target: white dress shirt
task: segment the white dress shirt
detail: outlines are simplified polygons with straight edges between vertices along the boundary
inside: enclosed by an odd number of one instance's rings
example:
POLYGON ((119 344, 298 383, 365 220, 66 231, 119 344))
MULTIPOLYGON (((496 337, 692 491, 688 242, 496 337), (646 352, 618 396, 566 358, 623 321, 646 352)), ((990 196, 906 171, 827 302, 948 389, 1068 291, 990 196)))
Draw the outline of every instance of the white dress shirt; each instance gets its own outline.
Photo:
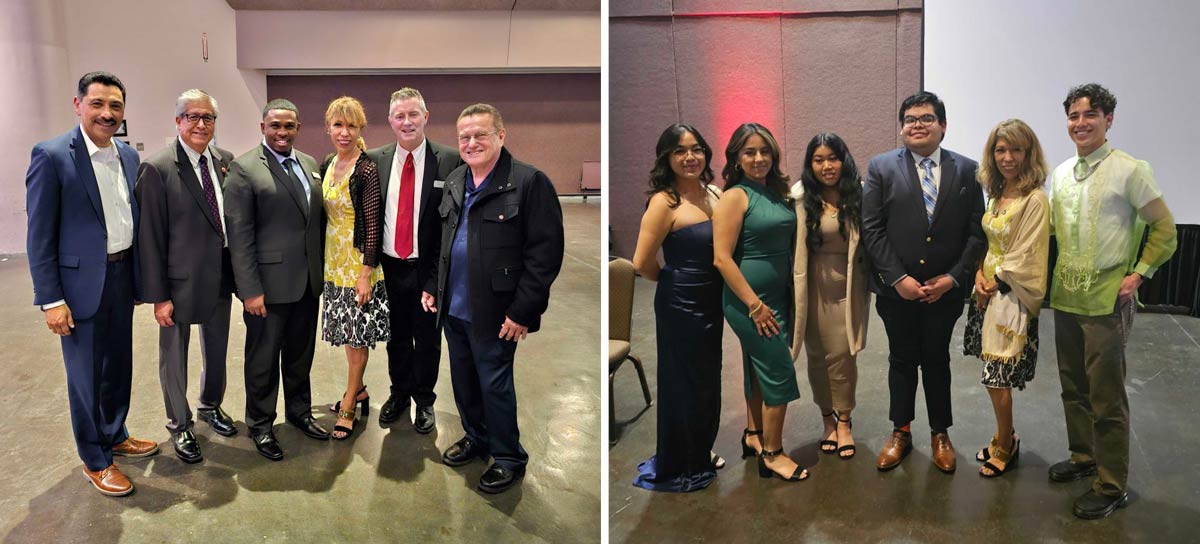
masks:
MULTIPOLYGON (((227 239, 227 233, 225 225, 223 198, 223 191, 217 177, 212 154, 207 146, 203 154, 206 158, 207 168, 213 185, 219 213, 218 218, 222 234, 227 239)), ((189 159, 194 173, 203 192, 203 179, 200 171, 199 160, 201 154, 197 153, 179 138, 177 138, 189 159)), ((228 247, 226 240, 225 247, 228 247)))
POLYGON ((924 179, 925 173, 924 169, 921 164, 924 159, 929 158, 933 161, 932 169, 934 186, 940 190, 940 173, 941 151, 939 145, 928 158, 919 154, 910 150, 910 153, 914 159, 918 176, 919 183, 924 179))
POLYGON ((427 142, 423 139, 415 150, 411 152, 415 172, 412 228, 412 254, 404 256, 397 255, 395 249, 398 206, 398 202, 400 191, 400 181, 404 164, 410 152, 397 144, 392 167, 389 177, 388 190, 385 201, 385 215, 383 243, 384 253, 392 257, 402 259, 414 259, 419 257, 418 238, 421 196, 424 174, 427 142))

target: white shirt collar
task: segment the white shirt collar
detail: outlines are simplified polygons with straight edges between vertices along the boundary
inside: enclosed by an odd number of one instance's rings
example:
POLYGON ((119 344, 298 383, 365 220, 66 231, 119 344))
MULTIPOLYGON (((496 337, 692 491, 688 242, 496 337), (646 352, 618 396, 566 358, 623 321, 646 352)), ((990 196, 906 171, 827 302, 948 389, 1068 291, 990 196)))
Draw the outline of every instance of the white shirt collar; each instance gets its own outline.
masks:
POLYGON ((285 156, 278 153, 273 150, 267 143, 265 137, 264 137, 262 141, 262 145, 276 158, 278 162, 282 164, 285 159, 291 159, 298 164, 298 159, 296 156, 295 148, 293 147, 290 154, 285 156))
MULTIPOLYGON (((423 138, 419 145, 411 153, 415 164, 423 160, 426 146, 426 140, 423 138)), ((402 166, 404 160, 410 152, 397 143, 396 153, 397 159, 402 166)))
POLYGON ((202 155, 207 157, 206 162, 212 165, 212 158, 207 145, 204 152, 205 153, 198 153, 185 143, 182 141, 181 137, 177 137, 177 140, 184 150, 188 157, 193 167, 197 167, 199 159, 202 155))
POLYGON ((935 167, 939 167, 941 160, 941 151, 940 146, 934 150, 931 156, 925 157, 913 151, 909 150, 913 158, 916 165, 920 167, 922 161, 927 158, 931 159, 933 162, 935 167))
POLYGON ((102 157, 110 157, 116 154, 116 144, 110 139, 110 145, 106 148, 101 148, 94 142, 90 138, 88 134, 84 129, 82 124, 80 124, 79 129, 85 142, 89 157, 94 157, 98 152, 103 153, 102 157))

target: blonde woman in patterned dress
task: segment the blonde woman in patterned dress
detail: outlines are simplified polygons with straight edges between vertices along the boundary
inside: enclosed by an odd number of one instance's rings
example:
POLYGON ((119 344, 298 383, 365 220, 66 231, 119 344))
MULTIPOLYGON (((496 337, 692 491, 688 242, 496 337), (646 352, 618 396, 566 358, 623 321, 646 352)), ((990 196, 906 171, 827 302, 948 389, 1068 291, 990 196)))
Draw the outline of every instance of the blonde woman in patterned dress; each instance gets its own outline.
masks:
POLYGON ((378 342, 386 343, 390 335, 388 306, 382 271, 378 262, 382 224, 382 203, 379 178, 375 164, 364 154, 365 144, 360 134, 367 121, 361 103, 352 97, 340 97, 330 103, 325 114, 326 129, 336 150, 323 165, 323 192, 326 217, 323 328, 323 339, 335 346, 344 346, 349 366, 348 384, 342 399, 330 407, 338 417, 332 436, 335 440, 348 438, 353 432, 356 417, 355 404, 360 404, 363 417, 369 413, 369 399, 362 381, 370 349, 378 342))
POLYGON ((984 463, 979 475, 989 478, 997 477, 1009 471, 1018 459, 1020 442, 1012 421, 1012 388, 1023 389, 1034 376, 1038 347, 1037 317, 1046 292, 1050 226, 1048 197, 1043 189, 1048 171, 1038 139, 1030 127, 1020 120, 1010 119, 1000 123, 989 135, 977 174, 989 197, 982 223, 988 241, 988 250, 976 275, 974 290, 975 303, 970 306, 964 342, 964 354, 977 356, 983 361, 982 384, 987 387, 997 421, 997 430, 989 445, 978 452, 976 459, 984 463))

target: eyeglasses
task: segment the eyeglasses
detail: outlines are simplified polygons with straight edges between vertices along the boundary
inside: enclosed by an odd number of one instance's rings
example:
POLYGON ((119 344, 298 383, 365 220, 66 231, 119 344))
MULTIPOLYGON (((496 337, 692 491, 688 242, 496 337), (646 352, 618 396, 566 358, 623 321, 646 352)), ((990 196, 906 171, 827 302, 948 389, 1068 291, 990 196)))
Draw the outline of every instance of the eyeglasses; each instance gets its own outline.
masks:
POLYGON ((925 114, 919 117, 907 116, 903 117, 903 126, 913 126, 919 123, 922 125, 931 125, 937 122, 938 120, 937 116, 930 114, 925 114))
POLYGON ((464 145, 470 143, 472 139, 478 141, 482 141, 493 135, 497 134, 496 130, 491 132, 482 131, 472 135, 462 134, 458 135, 458 142, 464 145))
POLYGON ((184 113, 180 117, 190 123, 195 124, 203 120, 207 125, 211 125, 217 120, 217 115, 207 114, 184 113))
POLYGON ((705 149, 699 146, 695 146, 691 148, 687 148, 679 147, 673 150, 673 154, 678 157, 684 157, 690 154, 694 156, 704 156, 705 149))

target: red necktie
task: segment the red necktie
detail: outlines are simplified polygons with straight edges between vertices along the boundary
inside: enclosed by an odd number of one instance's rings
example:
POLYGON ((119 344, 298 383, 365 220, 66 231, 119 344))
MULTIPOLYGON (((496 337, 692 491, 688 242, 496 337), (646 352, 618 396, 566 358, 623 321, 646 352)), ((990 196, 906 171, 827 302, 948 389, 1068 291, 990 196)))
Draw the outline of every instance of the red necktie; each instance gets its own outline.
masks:
POLYGON ((412 238, 413 234, 413 209, 415 177, 415 168, 413 162, 413 155, 409 153, 404 163, 401 175, 397 209, 395 250, 398 257, 402 259, 408 258, 413 252, 412 238))

